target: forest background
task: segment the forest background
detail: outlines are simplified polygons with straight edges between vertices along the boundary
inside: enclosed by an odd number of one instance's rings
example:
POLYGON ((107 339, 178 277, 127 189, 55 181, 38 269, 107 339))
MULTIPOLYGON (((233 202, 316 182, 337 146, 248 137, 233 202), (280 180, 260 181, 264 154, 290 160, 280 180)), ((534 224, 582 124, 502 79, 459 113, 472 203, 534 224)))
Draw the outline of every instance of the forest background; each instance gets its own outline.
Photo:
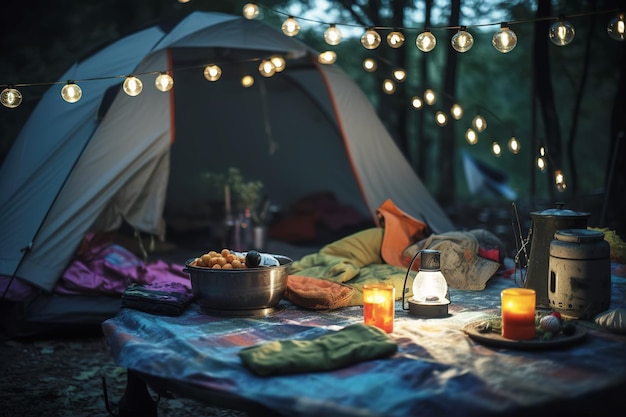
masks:
MULTIPOLYGON (((514 200, 546 201, 549 206, 560 200, 572 207, 593 212, 596 225, 609 227, 623 234, 626 205, 626 151, 623 141, 626 112, 624 108, 626 45, 607 36, 607 25, 625 3, 613 0, 562 1, 556 0, 478 1, 474 0, 280 1, 260 1, 261 19, 278 29, 289 14, 298 18, 303 30, 296 36, 318 51, 333 50, 337 55, 337 62, 365 91, 387 128, 430 191, 445 208, 459 201, 476 204, 497 204, 514 200), (464 153, 472 156, 491 168, 515 194, 514 198, 498 193, 471 194, 462 164, 464 153), (557 46, 550 42, 547 31, 560 15, 575 27, 575 38, 569 45, 557 46), (519 40, 515 49, 505 55, 492 46, 492 35, 507 21, 519 40), (474 47, 463 54, 453 50, 449 41, 462 24, 474 37, 474 47), (489 126, 472 146, 464 137, 476 113, 484 116, 489 126), (425 54, 415 47, 415 37, 427 27, 438 38, 435 49, 425 54), (384 40, 374 51, 361 47, 360 36, 367 27, 376 27, 384 40), (464 116, 441 127, 434 121, 436 111, 448 112, 455 102, 464 108, 464 116), (396 68, 406 69, 407 80, 395 83, 394 94, 383 93, 382 84, 396 68), (323 33, 332 22, 345 34, 342 43, 331 47, 323 41, 323 33), (438 101, 417 111, 411 104, 414 97, 422 98, 426 88, 435 91, 438 101), (405 46, 395 49, 385 44, 386 35, 396 28, 406 36, 405 46), (378 70, 367 73, 361 64, 366 57, 376 58, 378 70), (521 146, 518 153, 509 152, 506 144, 513 135, 521 146), (540 149, 547 149, 545 170, 536 167, 540 149), (560 169, 567 187, 557 186, 554 175, 560 169), (494 141, 503 148, 499 157, 492 152, 494 141)), ((0 38, 0 88, 18 84, 25 100, 17 109, 0 108, 0 163, 42 94, 75 62, 119 38, 164 19, 172 19, 195 9, 240 14, 246 1, 190 0, 183 3, 176 0, 62 0, 33 2, 8 2, 2 10, 5 17, 0 38)))

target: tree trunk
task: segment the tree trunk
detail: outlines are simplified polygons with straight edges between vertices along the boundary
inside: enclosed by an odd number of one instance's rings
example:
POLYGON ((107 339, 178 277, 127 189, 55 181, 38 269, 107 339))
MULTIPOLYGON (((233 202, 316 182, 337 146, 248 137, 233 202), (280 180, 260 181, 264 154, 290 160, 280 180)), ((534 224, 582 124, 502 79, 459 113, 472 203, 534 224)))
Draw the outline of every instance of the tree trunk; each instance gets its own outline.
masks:
MULTIPOLYGON (((416 164, 415 170, 420 178, 427 180, 429 170, 427 168, 427 158, 430 148, 430 139, 426 137, 424 133, 425 113, 423 109, 417 112, 417 129, 416 164)), ((420 88, 425 88, 429 81, 428 72, 428 63, 429 53, 424 53, 420 55, 422 59, 420 64, 419 83, 420 88)), ((431 13, 433 2, 433 0, 424 0, 425 15, 424 28, 430 28, 431 24, 431 13)))

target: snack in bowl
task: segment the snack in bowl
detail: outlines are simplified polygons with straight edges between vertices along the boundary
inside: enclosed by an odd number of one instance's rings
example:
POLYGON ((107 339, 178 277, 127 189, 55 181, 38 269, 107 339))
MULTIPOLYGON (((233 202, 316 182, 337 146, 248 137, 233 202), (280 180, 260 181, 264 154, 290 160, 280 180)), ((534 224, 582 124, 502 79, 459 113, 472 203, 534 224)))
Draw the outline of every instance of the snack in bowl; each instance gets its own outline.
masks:
POLYGON ((216 269, 236 269, 247 268, 245 256, 232 252, 228 249, 223 249, 219 252, 212 250, 194 259, 190 264, 190 266, 202 267, 216 269))

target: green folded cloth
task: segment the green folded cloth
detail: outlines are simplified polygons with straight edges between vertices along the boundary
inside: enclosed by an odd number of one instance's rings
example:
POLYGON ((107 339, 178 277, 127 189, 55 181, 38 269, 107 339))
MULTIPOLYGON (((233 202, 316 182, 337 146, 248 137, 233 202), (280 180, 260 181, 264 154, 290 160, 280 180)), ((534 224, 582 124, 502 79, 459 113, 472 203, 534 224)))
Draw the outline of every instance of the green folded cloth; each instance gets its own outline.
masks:
POLYGON ((364 361, 390 356, 397 351, 397 344, 390 339, 384 331, 376 327, 360 323, 348 326, 339 331, 321 336, 311 340, 285 340, 268 342, 260 345, 243 348, 238 354, 246 367, 259 376, 284 375, 291 374, 334 370, 364 361))

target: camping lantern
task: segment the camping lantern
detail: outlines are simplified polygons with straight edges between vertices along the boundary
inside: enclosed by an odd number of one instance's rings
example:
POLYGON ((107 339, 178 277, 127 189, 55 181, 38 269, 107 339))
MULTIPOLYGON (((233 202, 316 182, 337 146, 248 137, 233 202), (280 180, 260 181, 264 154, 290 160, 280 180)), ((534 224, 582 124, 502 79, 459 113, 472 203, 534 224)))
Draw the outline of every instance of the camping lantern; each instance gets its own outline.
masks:
POLYGON ((403 309, 406 310, 404 300, 404 295, 406 291, 406 282, 411 271, 417 256, 421 254, 421 260, 419 269, 413 280, 412 288, 413 298, 408 300, 408 308, 409 314, 424 317, 444 317, 448 315, 448 305, 450 304, 447 281, 441 271, 440 264, 440 256, 441 252, 437 250, 421 250, 416 253, 409 265, 405 279, 403 294, 403 309))

